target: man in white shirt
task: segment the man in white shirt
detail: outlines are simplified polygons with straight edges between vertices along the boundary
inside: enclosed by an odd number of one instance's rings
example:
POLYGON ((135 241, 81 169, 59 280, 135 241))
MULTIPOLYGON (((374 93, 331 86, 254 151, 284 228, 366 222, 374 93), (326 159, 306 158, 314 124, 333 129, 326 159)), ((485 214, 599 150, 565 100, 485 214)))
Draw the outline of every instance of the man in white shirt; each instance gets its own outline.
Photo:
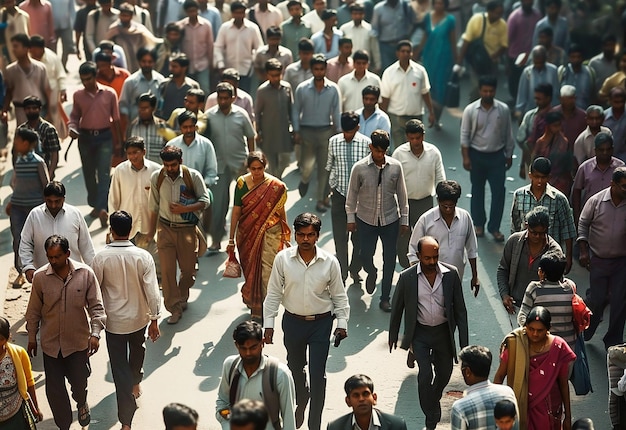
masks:
POLYGON ((326 10, 326 0, 314 0, 312 5, 313 9, 302 17, 302 21, 309 25, 313 34, 324 29, 324 22, 321 17, 324 10, 326 10))
POLYGON ((133 245, 129 239, 133 222, 132 216, 124 211, 116 211, 110 215, 111 236, 114 240, 95 256, 92 266, 102 292, 102 298, 107 317, 106 332, 107 346, 116 393, 118 412, 118 418, 122 425, 122 430, 130 430, 134 413, 137 408, 136 400, 141 394, 140 383, 143 377, 143 365, 145 353, 145 336, 147 327, 149 337, 154 343, 159 337, 160 297, 154 263, 149 253, 133 245))
POLYGON ((412 43, 406 39, 397 43, 396 54, 398 60, 384 71, 381 81, 381 91, 382 101, 379 107, 388 114, 392 125, 392 138, 390 150, 404 142, 405 132, 404 125, 411 119, 423 120, 424 104, 429 112, 428 121, 431 126, 435 121, 433 106, 430 94, 430 82, 425 68, 419 64, 411 60, 413 49, 412 43))
POLYGON ((30 283, 32 281, 35 270, 45 265, 48 261, 44 246, 45 242, 50 235, 55 234, 64 236, 69 240, 71 254, 74 260, 90 265, 95 254, 88 227, 82 214, 77 208, 65 203, 65 197, 66 191, 64 185, 58 181, 52 181, 44 189, 44 197, 45 203, 33 209, 28 216, 21 234, 19 253, 23 268, 23 272, 30 283))
POLYGON ((342 97, 342 112, 355 111, 363 106, 362 90, 368 86, 373 86, 380 87, 381 81, 377 75, 368 71, 369 59, 370 57, 366 51, 359 50, 353 53, 353 62, 354 70, 351 72, 339 78, 338 84, 342 97))
POLYGON ((371 70, 377 74, 381 73, 381 63, 380 50, 377 38, 373 35, 370 23, 364 21, 365 9, 362 4, 355 2, 349 6, 352 21, 341 25, 340 29, 346 38, 351 38, 354 51, 365 51, 371 56, 369 65, 371 70))
MULTIPOLYGON (((402 165, 407 192, 409 207, 409 226, 413 227, 421 215, 433 207, 433 197, 436 185, 446 179, 445 172, 440 151, 434 145, 424 141, 425 129, 424 125, 420 120, 414 119, 408 121, 405 125, 407 142, 399 146, 393 153, 392 157, 398 160, 402 165)), ((409 261, 407 255, 409 240, 409 235, 398 236, 397 247, 398 260, 403 268, 409 267, 409 261)))
POLYGON ((264 303, 264 341, 268 344, 273 343, 274 326, 280 303, 286 308, 283 318, 284 341, 288 354, 288 365, 294 378, 297 407, 295 413, 296 428, 302 427, 306 407, 310 397, 311 401, 308 422, 308 430, 320 430, 326 390, 326 376, 325 371, 329 348, 334 314, 337 320, 337 327, 334 332, 336 347, 347 334, 347 323, 349 316, 349 304, 342 280, 339 263, 333 255, 316 246, 321 228, 321 220, 315 214, 304 213, 297 216, 294 221, 294 228, 297 246, 284 249, 277 254, 273 266, 264 303), (307 348, 308 350, 308 370, 310 385, 306 381, 307 348))

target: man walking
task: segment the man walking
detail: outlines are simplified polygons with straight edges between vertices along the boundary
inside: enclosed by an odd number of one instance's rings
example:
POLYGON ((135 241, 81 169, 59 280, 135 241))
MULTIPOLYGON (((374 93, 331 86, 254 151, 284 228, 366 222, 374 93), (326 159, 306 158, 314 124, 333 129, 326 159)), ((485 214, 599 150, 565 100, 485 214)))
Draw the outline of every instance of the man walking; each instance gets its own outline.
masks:
POLYGON ((471 214, 475 224, 477 237, 483 237, 485 223, 487 222, 484 205, 485 197, 485 186, 488 181, 492 193, 489 221, 487 228, 497 242, 504 242, 504 235, 499 231, 504 208, 505 192, 505 172, 511 167, 514 145, 509 108, 505 103, 495 99, 497 81, 495 77, 482 77, 479 81, 479 88, 480 98, 467 106, 464 110, 462 118, 460 138, 463 160, 463 167, 470 172, 470 180, 472 184, 471 214))
POLYGON ((91 267, 69 258, 71 254, 68 239, 58 235, 52 235, 45 241, 45 248, 49 263, 36 272, 32 281, 32 289, 25 316, 28 335, 28 352, 31 357, 37 356, 37 334, 40 338, 46 381, 46 393, 56 425, 62 430, 69 430, 73 420, 70 401, 66 388, 66 378, 71 387, 73 399, 77 402, 79 424, 84 427, 90 423, 90 410, 87 401, 87 380, 91 373, 89 357, 98 351, 100 335, 106 319, 98 282, 91 267))
POLYGON ((400 162, 386 155, 390 143, 389 134, 382 130, 377 130, 371 135, 370 155, 356 163, 351 171, 345 207, 347 215, 347 230, 351 233, 358 232, 361 246, 361 258, 364 270, 367 272, 366 291, 372 295, 376 289, 377 273, 373 260, 378 237, 383 244, 383 267, 382 290, 379 306, 385 313, 390 311, 390 295, 396 259, 396 243, 399 234, 408 235, 410 230, 407 193, 402 166, 400 162))
POLYGON ((419 401, 425 416, 425 429, 434 430, 441 419, 441 407, 440 402, 444 388, 448 383, 452 373, 456 350, 454 332, 458 329, 459 343, 462 348, 468 345, 468 327, 467 314, 460 280, 457 270, 452 266, 438 261, 439 245, 435 238, 427 236, 420 239, 417 246, 419 263, 402 272, 398 281, 394 295, 389 328, 389 350, 397 348, 398 333, 404 313, 404 335, 401 345, 402 349, 412 348, 419 367, 417 378, 419 401))
POLYGON ((297 216, 294 221, 294 228, 297 246, 284 249, 277 254, 273 266, 264 303, 264 341, 269 344, 273 343, 275 320, 281 302, 285 308, 282 327, 284 334, 284 343, 287 350, 287 362, 294 378, 297 407, 295 413, 296 428, 300 428, 304 421, 305 410, 310 398, 311 402, 308 420, 308 430, 320 430, 326 390, 326 363, 328 356, 334 316, 337 320, 337 327, 334 332, 336 345, 347 336, 347 323, 349 316, 349 303, 343 284, 338 260, 316 245, 321 227, 321 220, 315 214, 304 213, 297 216), (306 378, 305 367, 308 361, 309 369, 310 390, 306 378))
POLYGON ((155 266, 151 255, 146 251, 137 247, 130 242, 133 220, 129 212, 117 211, 110 215, 111 234, 113 241, 95 256, 92 266, 100 285, 105 309, 107 313, 106 336, 108 353, 116 391, 118 418, 122 425, 122 430, 130 430, 133 417, 137 408, 136 400, 141 394, 140 383, 143 377, 143 365, 145 353, 145 336, 147 327, 149 338, 154 342, 159 338, 160 296, 157 282, 155 266))

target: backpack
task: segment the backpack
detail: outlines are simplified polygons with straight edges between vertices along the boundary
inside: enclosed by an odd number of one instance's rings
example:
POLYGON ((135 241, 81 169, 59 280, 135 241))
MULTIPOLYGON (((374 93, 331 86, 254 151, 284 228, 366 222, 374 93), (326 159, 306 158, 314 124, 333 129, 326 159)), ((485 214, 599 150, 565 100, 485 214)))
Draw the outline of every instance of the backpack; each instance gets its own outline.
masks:
MULTIPOLYGON (((194 203, 197 199, 197 196, 195 194, 193 183, 189 170, 185 165, 181 165, 182 172, 186 190, 185 189, 184 194, 181 190, 181 202, 188 204, 194 203)), ((192 212, 188 212, 186 213, 180 214, 183 219, 197 225, 199 218, 192 212)), ((164 167, 162 168, 159 173, 157 180, 157 189, 160 189, 163 182, 167 174, 164 167)))
MULTIPOLYGON (((276 358, 265 355, 266 362, 266 366, 263 371, 262 378, 262 391, 263 401, 267 410, 270 420, 275 430, 282 430, 281 422, 279 418, 280 402, 279 394, 276 389, 277 383, 277 375, 279 362, 276 358)), ((228 374, 228 379, 230 388, 229 393, 229 399, 231 407, 235 404, 238 399, 236 398, 239 379, 241 375, 237 367, 241 361, 241 357, 237 357, 232 364, 228 374)))

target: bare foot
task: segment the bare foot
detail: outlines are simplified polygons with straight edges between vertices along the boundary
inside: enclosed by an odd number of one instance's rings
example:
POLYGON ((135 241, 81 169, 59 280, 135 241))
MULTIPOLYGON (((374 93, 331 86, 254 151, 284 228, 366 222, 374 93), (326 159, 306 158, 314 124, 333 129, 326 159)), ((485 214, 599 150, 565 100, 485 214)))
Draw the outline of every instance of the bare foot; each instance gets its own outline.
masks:
POLYGON ((131 430, 131 427, 128 425, 122 425, 122 426, 121 430, 131 430))
MULTIPOLYGON (((137 384, 133 386, 132 394, 135 399, 138 399, 142 394, 140 384, 137 384)), ((127 428, 130 429, 130 427, 127 428)))

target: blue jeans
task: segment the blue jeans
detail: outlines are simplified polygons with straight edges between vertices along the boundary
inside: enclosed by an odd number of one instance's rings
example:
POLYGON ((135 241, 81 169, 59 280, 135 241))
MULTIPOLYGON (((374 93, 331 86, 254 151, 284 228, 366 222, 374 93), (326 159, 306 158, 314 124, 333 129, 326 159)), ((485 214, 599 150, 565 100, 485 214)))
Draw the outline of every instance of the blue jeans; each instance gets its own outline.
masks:
POLYGON ((110 183, 110 174, 113 148, 112 135, 111 131, 108 130, 97 135, 97 136, 81 133, 78 140, 78 144, 83 170, 83 174, 86 187, 88 204, 98 211, 108 209, 108 195, 110 183))
POLYGON ((399 230, 399 220, 384 226, 373 226, 364 222, 356 217, 357 230, 360 240, 360 252, 363 268, 369 275, 376 276, 377 270, 374 264, 373 259, 376 248, 377 240, 380 237, 383 247, 383 271, 381 301, 389 301, 392 283, 396 262, 396 247, 399 230))
POLYGON ((504 209, 505 195, 505 181, 506 169, 504 151, 502 150, 491 153, 480 152, 470 148, 469 154, 472 166, 470 173, 470 179, 472 184, 471 213, 475 226, 483 228, 486 222, 485 201, 485 186, 488 181, 491 191, 491 206, 489 220, 487 227, 488 232, 499 231, 504 209))
POLYGON ((28 207, 15 205, 11 205, 10 222, 11 231, 13 239, 14 262, 14 266, 17 271, 21 273, 21 261, 19 257, 19 248, 22 229, 29 214, 33 207, 28 207))
POLYGON ((397 42, 392 42, 388 43, 379 41, 379 47, 381 59, 381 73, 392 64, 397 61, 396 50, 397 46, 397 42))

